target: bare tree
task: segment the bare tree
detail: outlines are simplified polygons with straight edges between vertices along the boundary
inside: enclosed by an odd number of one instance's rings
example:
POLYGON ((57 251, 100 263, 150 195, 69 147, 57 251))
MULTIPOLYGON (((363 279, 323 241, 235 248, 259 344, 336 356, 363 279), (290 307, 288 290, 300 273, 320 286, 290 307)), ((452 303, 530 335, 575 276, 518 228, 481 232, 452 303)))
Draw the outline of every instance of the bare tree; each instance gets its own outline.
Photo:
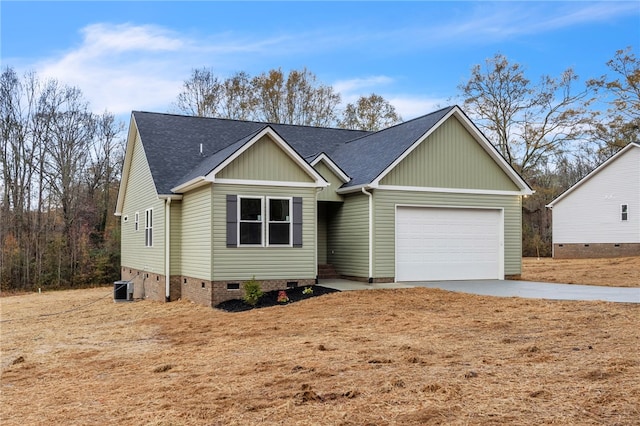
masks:
MULTIPOLYGON (((2 168, 0 211, 0 284, 4 288, 18 288, 27 289, 37 286, 63 286, 92 283, 94 279, 109 280, 118 277, 112 266, 118 252, 117 233, 108 241, 93 236, 103 232, 113 207, 115 190, 122 150, 116 139, 123 126, 115 123, 113 115, 105 112, 100 118, 91 113, 79 89, 60 85, 56 80, 40 81, 33 72, 20 77, 10 68, 6 68, 0 78, 0 135, 1 139, 0 164, 2 168), (102 265, 102 259, 110 259, 102 265)), ((112 218, 112 230, 116 226, 112 218)))
POLYGON ((607 66, 614 73, 613 77, 605 75, 589 81, 588 85, 594 89, 602 101, 608 103, 609 107, 604 122, 597 122, 594 131, 595 138, 601 142, 600 161, 609 156, 630 142, 640 141, 640 61, 635 55, 631 47, 622 50, 616 51, 614 58, 607 62, 607 66))
POLYGON ((219 116, 220 103, 224 87, 223 83, 219 81, 218 77, 214 75, 213 70, 209 68, 193 69, 190 78, 183 83, 183 91, 178 95, 177 102, 177 107, 182 113, 195 116, 208 117, 215 117, 219 116))
POLYGON ((576 92, 574 86, 578 78, 572 69, 567 69, 558 77, 543 76, 537 85, 532 84, 526 77, 522 65, 510 63, 504 55, 496 54, 493 58, 487 59, 484 67, 477 65, 473 67, 469 81, 459 86, 466 108, 512 166, 526 177, 532 177, 538 168, 555 155, 564 151, 570 143, 584 139, 593 116, 585 107, 589 104, 588 91, 583 89, 576 92))
POLYGON ((395 107, 382 97, 376 94, 372 94, 367 97, 363 96, 359 98, 355 104, 347 104, 341 120, 339 120, 339 127, 358 130, 377 131, 402 122, 401 116, 396 112, 395 107))
POLYGON ((252 83, 256 99, 256 118, 262 121, 277 123, 316 126, 329 126, 336 122, 336 108, 340 101, 340 95, 334 92, 332 87, 317 83, 316 75, 304 68, 300 71, 292 69, 286 77, 281 69, 274 69, 253 78, 252 83))

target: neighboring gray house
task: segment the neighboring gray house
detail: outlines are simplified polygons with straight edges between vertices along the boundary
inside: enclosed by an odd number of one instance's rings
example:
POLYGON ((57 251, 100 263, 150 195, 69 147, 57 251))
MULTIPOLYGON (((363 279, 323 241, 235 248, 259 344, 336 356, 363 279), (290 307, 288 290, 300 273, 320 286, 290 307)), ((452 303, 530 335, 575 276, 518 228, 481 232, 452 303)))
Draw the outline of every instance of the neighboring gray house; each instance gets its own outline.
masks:
POLYGON ((242 283, 254 277, 267 290, 314 284, 319 277, 319 265, 331 265, 339 275, 369 282, 498 278, 521 274, 521 197, 533 192, 460 109, 455 105, 377 132, 369 132, 135 112, 132 116, 116 213, 122 217, 122 279, 134 279, 136 296, 160 300, 188 299, 209 306, 242 295, 242 283))
POLYGON ((640 255, 640 143, 630 143, 546 206, 552 209, 552 224, 553 254, 554 258, 590 258, 640 255))

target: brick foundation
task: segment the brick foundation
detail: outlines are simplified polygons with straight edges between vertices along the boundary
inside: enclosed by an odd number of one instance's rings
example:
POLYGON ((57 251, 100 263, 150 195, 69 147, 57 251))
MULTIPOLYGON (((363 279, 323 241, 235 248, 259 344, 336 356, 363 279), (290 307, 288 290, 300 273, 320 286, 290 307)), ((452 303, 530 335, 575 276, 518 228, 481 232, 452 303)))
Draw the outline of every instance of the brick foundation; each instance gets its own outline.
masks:
MULTIPOLYGON (((140 270, 123 266, 121 269, 121 279, 124 281, 132 281, 134 286, 133 299, 143 299, 164 302, 166 301, 165 294, 165 276, 160 274, 140 270)), ((178 300, 181 296, 178 277, 170 277, 170 300, 178 300)))
MULTIPOLYGON (((234 280, 236 281, 215 281, 213 284, 213 298, 211 306, 214 306, 224 301, 234 299, 241 299, 244 295, 243 285, 245 281, 234 280), (228 284, 231 287, 235 287, 235 283, 239 285, 239 289, 228 289, 228 284)), ((262 291, 266 292, 274 290, 285 290, 289 288, 289 284, 294 287, 311 286, 315 285, 315 279, 282 279, 280 280, 256 280, 260 283, 262 291)))
POLYGON ((553 257, 559 259, 584 258, 606 258, 615 257, 640 256, 640 243, 602 243, 568 244, 553 244, 553 257))

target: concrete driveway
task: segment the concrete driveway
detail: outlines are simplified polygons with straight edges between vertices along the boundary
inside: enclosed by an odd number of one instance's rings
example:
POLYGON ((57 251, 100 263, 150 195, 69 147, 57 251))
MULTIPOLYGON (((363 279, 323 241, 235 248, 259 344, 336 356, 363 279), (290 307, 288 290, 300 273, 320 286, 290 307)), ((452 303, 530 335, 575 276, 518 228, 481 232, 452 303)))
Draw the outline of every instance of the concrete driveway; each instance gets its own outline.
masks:
POLYGON ((360 282, 338 279, 320 280, 319 285, 343 291, 423 287, 436 288, 451 291, 482 295, 502 297, 517 297, 539 299, 562 300, 602 301, 628 303, 640 303, 640 288, 630 288, 544 283, 523 281, 501 280, 444 281, 440 282, 413 282, 369 284, 360 282))

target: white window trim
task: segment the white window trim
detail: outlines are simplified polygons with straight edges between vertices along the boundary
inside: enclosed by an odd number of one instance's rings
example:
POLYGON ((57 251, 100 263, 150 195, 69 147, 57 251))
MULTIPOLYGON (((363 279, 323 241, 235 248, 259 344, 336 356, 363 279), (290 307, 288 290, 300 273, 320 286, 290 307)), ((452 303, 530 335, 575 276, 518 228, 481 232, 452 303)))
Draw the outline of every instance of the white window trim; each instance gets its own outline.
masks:
POLYGON ((136 231, 136 233, 139 229, 139 212, 135 212, 134 219, 134 231, 136 231))
POLYGON ((264 247, 265 237, 265 204, 263 196, 237 195, 237 243, 238 247, 264 247), (240 240, 241 236, 240 226, 242 222, 249 223, 261 223, 261 244, 242 244, 240 240), (259 221, 252 221, 242 220, 241 209, 242 203, 241 199, 259 199, 261 203, 261 213, 259 221))
POLYGON ((153 247, 153 208, 145 209, 145 247, 153 247))
POLYGON ((293 247, 293 197, 267 196, 266 198, 265 209, 267 213, 267 224, 265 232, 266 232, 265 239, 265 245, 269 247, 293 247), (273 222, 274 223, 289 223, 289 240, 288 244, 269 244, 269 226, 272 222, 270 218, 269 203, 270 200, 287 200, 289 204, 289 211, 288 222, 273 222))
POLYGON ((621 222, 628 222, 629 214, 629 209, 628 204, 621 204, 620 207, 620 218, 621 222))
POLYGON ((264 196, 238 195, 237 198, 237 247, 271 247, 280 248, 293 247, 293 197, 281 196, 264 196), (287 200, 289 204, 289 218, 288 222, 272 222, 275 223, 289 223, 289 240, 288 244, 269 244, 269 226, 271 222, 269 211, 269 201, 272 200, 287 200), (242 222, 249 223, 261 223, 261 244, 242 244, 240 240, 241 236, 240 226, 242 222), (249 221, 241 219, 242 215, 241 213, 242 199, 259 199, 261 203, 261 217, 259 221, 249 221))

